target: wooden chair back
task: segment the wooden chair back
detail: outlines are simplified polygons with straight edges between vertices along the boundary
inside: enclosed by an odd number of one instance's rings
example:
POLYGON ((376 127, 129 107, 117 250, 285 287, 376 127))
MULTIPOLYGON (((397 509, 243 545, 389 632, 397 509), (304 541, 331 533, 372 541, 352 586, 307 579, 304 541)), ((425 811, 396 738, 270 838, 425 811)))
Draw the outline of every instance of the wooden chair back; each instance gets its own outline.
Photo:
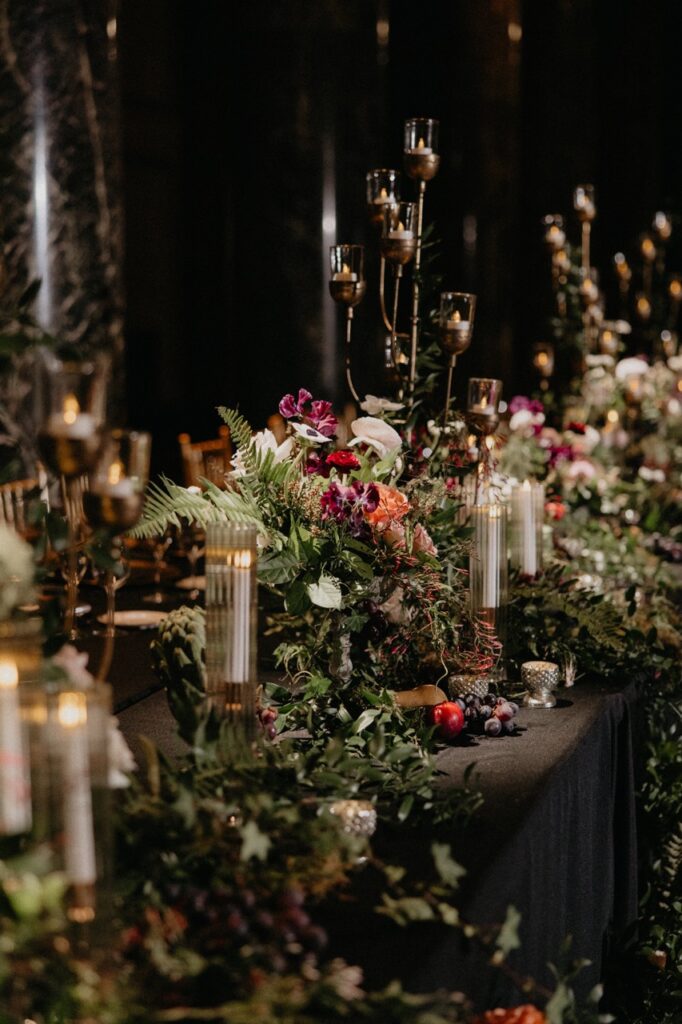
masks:
POLYGON ((226 475, 231 469, 232 448, 229 427, 221 426, 218 433, 218 438, 200 442, 192 442, 190 435, 184 432, 178 436, 182 460, 185 485, 200 487, 202 477, 224 490, 227 486, 226 475))

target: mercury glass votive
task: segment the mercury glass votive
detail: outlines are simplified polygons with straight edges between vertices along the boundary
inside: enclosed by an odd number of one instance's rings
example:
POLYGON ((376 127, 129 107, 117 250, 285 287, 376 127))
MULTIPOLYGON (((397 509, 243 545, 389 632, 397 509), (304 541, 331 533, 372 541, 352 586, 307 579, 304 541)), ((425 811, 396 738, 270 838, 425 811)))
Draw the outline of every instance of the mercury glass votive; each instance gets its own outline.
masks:
POLYGON ((476 295, 470 293, 456 292, 442 292, 440 296, 440 305, 438 317, 438 325, 441 348, 446 355, 456 356, 464 352, 469 346, 472 340, 476 308, 476 295))
POLYGON ((418 212, 416 203, 398 202, 383 205, 380 245, 381 254, 388 263, 401 267, 413 260, 416 252, 418 229, 418 212))
POLYGON ((493 378, 480 378, 476 377, 469 379, 468 387, 467 408, 469 419, 475 428, 485 436, 493 434, 499 424, 499 403, 501 398, 503 385, 501 380, 493 378))
POLYGON ((431 118, 420 117, 406 120, 404 126, 404 136, 403 157, 405 170, 409 177, 424 181, 431 180, 438 172, 440 161, 438 149, 439 121, 431 118))
POLYGON ((341 823, 343 831, 350 835, 368 838, 372 836, 376 830, 377 822, 377 813, 373 804, 369 801, 357 799, 343 799, 333 802, 329 807, 330 813, 337 817, 341 823))
POLYGON ((369 171, 366 176, 366 192, 368 213, 371 223, 381 227, 383 220, 383 207, 390 202, 394 204, 400 201, 399 174, 397 170, 380 168, 369 171))
POLYGON ((218 714, 233 721, 248 740, 255 735, 257 674, 257 532, 254 526, 234 523, 211 523, 206 530, 206 661, 208 701, 218 714))
POLYGON ((560 673, 559 666, 554 663, 543 661, 530 661, 522 664, 521 669, 522 682, 528 691, 524 701, 524 706, 532 708, 553 708, 556 704, 556 698, 554 692, 559 686, 560 673))
POLYGON ((510 559, 512 567, 525 575, 535 577, 542 569, 544 506, 545 491, 542 484, 527 480, 522 483, 513 484, 511 492, 511 530, 510 559))
POLYGON ((352 244, 338 244, 330 247, 330 267, 329 290, 334 301, 347 307, 355 307, 363 298, 366 291, 366 283, 364 269, 364 246, 352 244))

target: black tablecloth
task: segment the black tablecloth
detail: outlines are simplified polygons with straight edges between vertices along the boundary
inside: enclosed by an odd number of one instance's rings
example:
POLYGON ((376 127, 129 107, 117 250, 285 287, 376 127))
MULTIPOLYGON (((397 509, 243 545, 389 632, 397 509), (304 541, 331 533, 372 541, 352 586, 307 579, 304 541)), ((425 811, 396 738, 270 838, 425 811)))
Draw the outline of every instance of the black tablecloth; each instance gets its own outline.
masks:
MULTIPOLYGON (((461 914, 474 922, 501 922, 510 903, 521 912, 521 948, 509 958, 515 969, 553 987, 547 963, 557 960, 566 935, 573 936, 571 956, 587 958, 593 963, 583 974, 577 988, 584 995, 599 979, 603 953, 610 927, 621 928, 636 918, 636 848, 631 720, 635 690, 582 683, 564 693, 558 707, 549 711, 521 709, 517 720, 524 731, 514 737, 483 739, 474 747, 450 747, 439 756, 446 786, 459 784, 469 763, 475 761, 475 783, 483 792, 484 804, 468 827, 450 836, 455 857, 468 869, 461 893, 461 914)), ((464 947, 460 933, 428 923, 402 931, 375 915, 354 909, 335 915, 331 927, 334 946, 352 962, 362 963, 371 984, 397 977, 412 990, 463 989, 481 1006, 506 1005, 523 1000, 506 976, 488 966, 478 950, 464 947)), ((170 756, 181 750, 164 696, 151 672, 149 652, 150 632, 132 633, 117 641, 111 679, 122 728, 139 760, 141 753, 138 734, 148 735, 170 756)), ((132 588, 119 594, 121 607, 141 606, 141 591, 132 588)), ((96 665, 102 641, 85 638, 78 646, 91 651, 96 665)), ((182 596, 169 594, 169 605, 181 603, 182 596)), ((431 844, 427 834, 416 841, 431 844)))

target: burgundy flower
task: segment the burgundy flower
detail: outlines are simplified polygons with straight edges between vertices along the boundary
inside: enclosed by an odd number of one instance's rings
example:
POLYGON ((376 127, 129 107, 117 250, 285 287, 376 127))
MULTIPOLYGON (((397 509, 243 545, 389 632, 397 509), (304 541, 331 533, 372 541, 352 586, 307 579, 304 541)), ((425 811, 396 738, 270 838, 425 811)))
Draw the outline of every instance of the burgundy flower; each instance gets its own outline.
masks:
POLYGON ((307 475, 317 475, 325 478, 329 477, 331 471, 330 466, 327 465, 324 457, 320 455, 317 451, 311 450, 308 454, 305 466, 305 471, 307 475))
POLYGON ((567 460, 572 462, 573 456, 571 445, 551 445, 548 450, 549 454, 549 466, 554 467, 558 462, 567 460))
POLYGON ((299 388, 298 399, 294 401, 294 396, 290 394, 285 395, 281 400, 279 404, 279 409, 280 413, 286 420, 298 416, 305 416, 305 410, 308 403, 312 402, 312 394, 303 388, 299 388))
POLYGON ((544 411, 542 403, 537 400, 530 399, 526 396, 518 395, 512 398, 509 403, 508 409, 511 415, 522 410, 527 410, 534 414, 541 413, 544 411))
POLYGON ((375 510, 379 502, 379 493, 376 485, 372 483, 366 484, 360 481, 354 481, 350 486, 345 486, 334 481, 321 496, 322 519, 333 519, 338 523, 348 523, 351 536, 360 537, 369 533, 369 529, 364 517, 366 512, 371 512, 375 510))
POLYGON ((327 456, 326 461, 327 465, 332 466, 344 471, 354 470, 360 468, 360 463, 354 453, 349 450, 345 449, 336 451, 327 456))
POLYGON ((568 425, 566 430, 580 435, 584 435, 586 431, 585 424, 581 422, 571 421, 568 425))
POLYGON ((310 410, 307 417, 312 424, 318 431, 326 436, 331 437, 335 434, 337 423, 337 419, 331 412, 331 403, 323 400, 317 400, 312 402, 310 410))

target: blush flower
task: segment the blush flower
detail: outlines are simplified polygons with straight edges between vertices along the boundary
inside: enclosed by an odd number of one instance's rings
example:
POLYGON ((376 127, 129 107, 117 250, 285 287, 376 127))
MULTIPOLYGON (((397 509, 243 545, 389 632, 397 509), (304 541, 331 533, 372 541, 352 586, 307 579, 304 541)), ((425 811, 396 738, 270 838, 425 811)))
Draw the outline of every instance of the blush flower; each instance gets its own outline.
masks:
POLYGON ((408 514, 410 507, 408 498, 396 489, 383 484, 379 483, 375 485, 378 495, 378 503, 374 510, 368 512, 366 518, 371 525, 380 531, 387 529, 389 525, 398 523, 408 514))

